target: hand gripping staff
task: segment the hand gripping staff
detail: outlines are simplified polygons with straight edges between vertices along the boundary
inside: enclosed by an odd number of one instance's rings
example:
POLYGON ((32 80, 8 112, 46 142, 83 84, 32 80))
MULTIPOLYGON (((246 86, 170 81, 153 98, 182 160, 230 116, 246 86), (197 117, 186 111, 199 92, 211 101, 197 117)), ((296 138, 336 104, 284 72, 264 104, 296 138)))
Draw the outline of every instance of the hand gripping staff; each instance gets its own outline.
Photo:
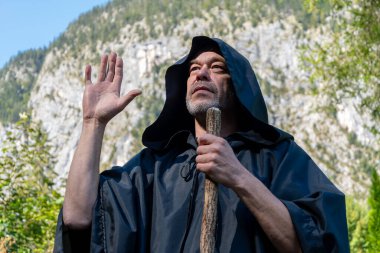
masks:
MULTIPOLYGON (((212 181, 207 175, 205 180, 204 195, 204 204, 201 229, 200 248, 200 253, 213 253, 215 249, 216 233, 217 209, 217 202, 218 198, 217 193, 217 184, 212 181)), ((221 122, 221 112, 218 108, 212 107, 207 110, 206 119, 206 128, 207 132, 216 136, 220 136, 221 122)))

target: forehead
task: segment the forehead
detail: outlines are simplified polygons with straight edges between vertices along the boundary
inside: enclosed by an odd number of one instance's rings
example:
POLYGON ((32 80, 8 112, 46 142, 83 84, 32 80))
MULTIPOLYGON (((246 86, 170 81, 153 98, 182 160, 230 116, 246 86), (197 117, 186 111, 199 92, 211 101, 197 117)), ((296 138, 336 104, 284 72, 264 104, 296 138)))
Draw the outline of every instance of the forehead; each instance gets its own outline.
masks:
POLYGON ((217 52, 213 51, 209 50, 211 51, 205 51, 201 52, 194 57, 190 62, 190 64, 208 63, 212 62, 216 62, 216 61, 225 63, 225 60, 223 56, 217 52))

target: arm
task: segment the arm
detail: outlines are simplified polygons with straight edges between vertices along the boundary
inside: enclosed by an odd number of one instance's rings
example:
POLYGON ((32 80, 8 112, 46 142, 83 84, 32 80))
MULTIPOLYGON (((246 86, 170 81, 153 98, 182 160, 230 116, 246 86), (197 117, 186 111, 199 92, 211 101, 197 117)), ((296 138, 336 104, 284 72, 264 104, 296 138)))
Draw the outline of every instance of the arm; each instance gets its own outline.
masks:
POLYGON ((197 165, 197 169, 206 173, 215 181, 224 185, 234 190, 256 218, 263 230, 276 248, 282 252, 301 252, 299 242, 289 212, 283 203, 276 197, 254 176, 245 169, 237 159, 228 143, 223 139, 212 135, 206 134, 198 138, 199 146, 197 150, 198 155, 196 159, 197 165))
POLYGON ((83 99, 83 122, 82 131, 79 142, 72 161, 68 177, 63 208, 63 221, 69 228, 76 229, 82 229, 87 227, 91 224, 92 210, 94 204, 97 196, 97 190, 99 182, 99 163, 103 137, 106 125, 113 117, 124 109, 135 97, 141 93, 139 90, 133 90, 124 96, 120 96, 120 88, 122 80, 123 70, 123 62, 121 58, 117 58, 117 54, 113 53, 108 57, 107 55, 102 56, 97 83, 92 84, 91 79, 91 66, 86 66, 85 76, 86 84, 83 99))
POLYGON ((301 252, 301 250, 297 236, 288 210, 283 203, 268 190, 263 183, 245 169, 241 176, 233 184, 232 188, 238 195, 248 208, 254 215, 268 237, 277 249, 282 252, 301 252))

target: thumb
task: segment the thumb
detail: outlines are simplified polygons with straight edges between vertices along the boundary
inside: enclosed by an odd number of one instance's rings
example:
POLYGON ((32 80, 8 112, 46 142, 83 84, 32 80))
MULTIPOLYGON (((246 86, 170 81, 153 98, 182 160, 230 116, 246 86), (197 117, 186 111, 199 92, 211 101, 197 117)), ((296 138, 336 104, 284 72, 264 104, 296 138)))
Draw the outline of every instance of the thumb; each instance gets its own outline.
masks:
POLYGON ((136 89, 129 91, 127 94, 121 97, 120 98, 119 108, 122 110, 123 109, 136 97, 140 95, 142 92, 142 91, 138 89, 136 89))
POLYGON ((197 138, 198 144, 201 145, 205 145, 210 144, 216 140, 217 138, 217 137, 211 134, 206 133, 202 135, 197 138))

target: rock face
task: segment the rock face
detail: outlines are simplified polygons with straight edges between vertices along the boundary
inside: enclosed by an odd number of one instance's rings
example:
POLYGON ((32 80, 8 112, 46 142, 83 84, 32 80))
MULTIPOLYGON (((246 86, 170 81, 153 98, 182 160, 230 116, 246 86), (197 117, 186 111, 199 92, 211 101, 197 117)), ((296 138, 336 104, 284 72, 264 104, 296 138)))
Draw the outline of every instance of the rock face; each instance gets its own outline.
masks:
MULTIPOLYGON (((364 128, 365 116, 356 114, 352 100, 338 106, 338 112, 336 117, 327 117, 316 109, 324 101, 319 97, 310 95, 307 91, 310 87, 306 73, 300 66, 300 47, 319 36, 315 30, 305 30, 293 15, 278 19, 263 19, 255 25, 248 19, 236 26, 230 18, 229 12, 216 7, 191 19, 185 19, 173 26, 170 35, 163 33, 158 21, 154 27, 149 26, 144 20, 123 26, 114 37, 106 42, 94 41, 75 49, 76 53, 72 55, 73 46, 54 47, 49 49, 33 90, 29 103, 34 119, 41 121, 50 138, 54 153, 57 157, 56 171, 65 178, 81 132, 81 101, 84 88, 83 79, 84 66, 89 63, 93 64, 93 80, 96 80, 97 64, 100 55, 105 52, 117 51, 124 61, 124 75, 122 93, 133 88, 140 88, 144 93, 128 106, 126 110, 111 121, 107 128, 101 158, 101 168, 105 169, 115 165, 122 165, 137 151, 142 148, 140 141, 142 131, 159 115, 164 99, 164 75, 166 68, 188 52, 193 35, 205 35, 222 38, 248 58, 259 78, 269 111, 271 123, 293 134, 297 142, 307 151, 326 173, 346 193, 364 193, 367 182, 364 171, 353 171, 353 165, 359 164, 354 152, 365 153, 371 145, 371 135, 364 128), (353 135, 357 136, 353 142, 348 137, 353 135), (149 36, 153 29, 155 33, 154 37, 149 36)), ((111 20, 117 14, 106 8, 99 16, 99 20, 111 20)), ((85 32, 88 27, 78 25, 77 29, 85 32)))

